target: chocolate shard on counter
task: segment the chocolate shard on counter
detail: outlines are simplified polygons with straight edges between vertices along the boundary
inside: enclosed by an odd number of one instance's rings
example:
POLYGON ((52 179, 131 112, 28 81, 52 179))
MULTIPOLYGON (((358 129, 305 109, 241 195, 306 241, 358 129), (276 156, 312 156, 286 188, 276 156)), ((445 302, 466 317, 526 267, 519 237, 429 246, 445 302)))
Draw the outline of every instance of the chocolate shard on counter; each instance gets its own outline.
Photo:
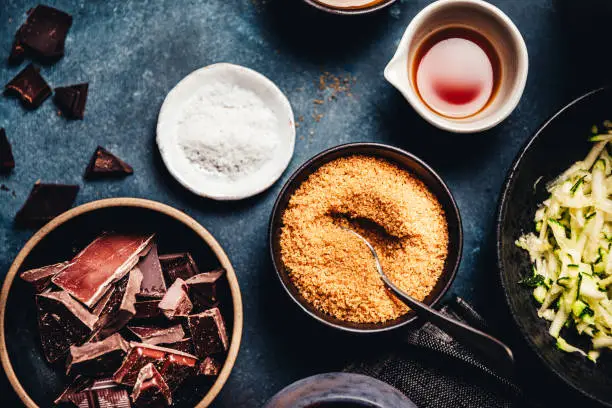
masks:
POLYGON ((164 343, 159 346, 163 347, 183 352, 191 355, 195 354, 195 350, 192 341, 190 337, 189 337, 173 343, 164 343))
POLYGON ((29 109, 34 109, 41 105, 52 93, 51 89, 40 74, 40 69, 31 64, 29 64, 10 81, 5 87, 5 94, 12 96, 16 96, 20 98, 24 106, 29 109))
POLYGON ((143 279, 140 290, 139 295, 141 297, 159 299, 163 298, 167 290, 159 258, 156 244, 152 244, 148 253, 140 259, 138 266, 143 274, 143 279))
POLYGON ((55 400, 55 404, 70 403, 79 408, 132 408, 128 391, 113 382, 112 379, 104 379, 96 380, 80 376, 78 376, 68 388, 55 400))
POLYGON ((120 334, 117 333, 101 341, 95 342, 88 342, 81 346, 70 346, 70 354, 67 361, 67 376, 76 373, 91 377, 98 377, 106 375, 111 375, 120 367, 125 356, 129 348, 129 344, 122 338, 120 334))
POLYGON ((62 291, 37 294, 36 299, 40 319, 39 323, 41 340, 47 359, 51 362, 57 360, 56 356, 68 350, 71 345, 82 342, 91 334, 98 317, 91 313, 84 307, 67 293, 62 291), (57 338, 60 334, 63 338, 57 338), (60 332, 59 327, 63 330, 60 332))
POLYGON ((15 167, 15 163, 12 151, 12 148, 9 142, 4 128, 0 128, 0 173, 7 173, 11 171, 15 167))
POLYGON ((20 274, 21 279, 31 284, 36 292, 37 293, 43 293, 51 284, 51 278, 68 266, 70 262, 62 262, 55 264, 41 267, 25 271, 20 274))
POLYGON ((152 363, 149 363, 140 370, 134 387, 132 392, 131 397, 137 407, 157 407, 165 405, 170 406, 172 403, 172 398, 170 389, 161 375, 152 363))
POLYGON ((84 115, 88 92, 88 83, 79 84, 63 87, 59 87, 54 89, 55 94, 53 100, 55 104, 60 110, 64 117, 71 119, 83 119, 84 115))
POLYGON ((113 380, 118 383, 129 386, 134 386, 139 372, 146 364, 153 363, 171 389, 173 389, 172 385, 179 384, 188 376, 195 374, 197 368, 198 358, 190 354, 167 348, 135 342, 131 342, 128 354, 124 360, 122 366, 117 370, 113 376, 113 380))
POLYGON ((190 278, 186 281, 189 291, 190 298, 198 310, 199 309, 215 306, 217 302, 217 283, 225 273, 224 269, 219 269, 204 273, 201 273, 190 278))
POLYGON ((91 158, 84 176, 87 179, 92 179, 108 177, 121 177, 133 174, 133 168, 129 165, 107 150, 100 146, 99 145, 91 158))
POLYGON ((54 60, 64 55, 64 47, 67 34, 72 24, 72 18, 69 14, 54 8, 43 5, 39 5, 28 11, 28 17, 18 30, 15 36, 15 45, 24 49, 24 50, 17 53, 26 53, 45 60, 54 60))
POLYGON ((180 341, 185 337, 185 333, 181 324, 170 326, 171 327, 162 327, 150 326, 146 327, 138 326, 128 326, 129 330, 140 339, 140 341, 146 344, 156 345, 164 343, 174 343, 180 341))
POLYGON ((150 319, 155 318, 161 316, 162 312, 159 307, 160 300, 140 300, 135 303, 135 307, 136 313, 133 319, 150 319))
POLYGON ((134 267, 127 276, 123 278, 115 286, 112 293, 100 314, 99 320, 96 326, 98 338, 104 338, 118 331, 122 328, 133 318, 136 313, 135 305, 136 301, 136 295, 140 289, 142 278, 142 274, 138 267, 134 267))
POLYGON ((47 184, 36 182, 33 187, 28 198, 15 217, 15 221, 18 225, 25 226, 39 226, 51 220, 57 216, 70 209, 74 201, 79 190, 79 186, 75 185, 47 184))
POLYGON ((216 359, 208 355, 200 364, 198 374, 205 376, 217 376, 221 370, 221 366, 220 362, 216 359))
POLYGON ((96 239, 84 249, 74 258, 69 266, 52 279, 53 283, 66 291, 89 307, 93 307, 104 295, 111 285, 121 279, 132 270, 139 260, 140 255, 153 239, 153 235, 127 235, 110 233, 103 235, 96 239))
POLYGON ((228 338, 224 321, 218 308, 211 308, 199 314, 188 316, 188 323, 190 331, 195 348, 197 357, 204 358, 212 354, 228 351, 228 338))
POLYGON ((158 256, 168 284, 172 283, 179 278, 186 280, 199 273, 198 268, 193 259, 190 253, 177 253, 158 256))
POLYGON ((169 320, 173 320, 176 316, 188 316, 193 307, 188 295, 186 283, 181 278, 177 278, 175 282, 170 287, 160 302, 158 306, 169 320))

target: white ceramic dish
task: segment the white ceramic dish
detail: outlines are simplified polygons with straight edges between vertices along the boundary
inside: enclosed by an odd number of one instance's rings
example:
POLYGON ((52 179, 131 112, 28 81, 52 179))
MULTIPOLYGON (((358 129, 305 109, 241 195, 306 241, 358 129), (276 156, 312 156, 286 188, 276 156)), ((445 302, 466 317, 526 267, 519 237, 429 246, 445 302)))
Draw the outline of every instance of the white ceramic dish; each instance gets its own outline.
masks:
POLYGON ((475 133, 491 128, 507 118, 518 104, 524 90, 528 73, 528 54, 526 45, 518 29, 506 14, 496 7, 484 1, 478 0, 439 0, 426 7, 414 17, 405 31, 395 55, 385 69, 384 74, 387 81, 400 91, 420 116, 436 127, 456 133, 475 133), (410 71, 413 60, 420 44, 433 32, 449 26, 461 26, 471 28, 486 36, 495 48, 500 58, 501 74, 499 89, 491 102, 481 112, 467 118, 452 118, 439 115, 426 106, 419 96, 410 71))
POLYGON ((159 113, 157 127, 157 144, 166 167, 175 179, 186 188, 200 196, 218 200, 239 200, 258 194, 270 187, 282 174, 288 165, 293 154, 295 142, 295 124, 293 112, 289 101, 280 89, 271 81, 260 73, 241 66, 225 63, 219 63, 196 70, 180 81, 168 94, 159 113), (256 171, 232 180, 220 177, 196 168, 189 163, 178 142, 179 130, 179 123, 187 103, 195 103, 192 99, 200 87, 220 81, 254 92, 268 106, 277 118, 276 132, 280 140, 271 157, 256 171))

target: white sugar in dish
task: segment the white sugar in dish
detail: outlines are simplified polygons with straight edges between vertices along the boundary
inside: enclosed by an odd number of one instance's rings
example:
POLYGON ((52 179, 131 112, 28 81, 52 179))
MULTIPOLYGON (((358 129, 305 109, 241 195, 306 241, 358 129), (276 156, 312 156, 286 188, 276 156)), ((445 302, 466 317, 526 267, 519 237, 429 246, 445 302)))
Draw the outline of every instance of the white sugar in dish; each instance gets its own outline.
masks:
POLYGON ((230 64, 216 64, 193 72, 182 80, 168 95, 160 111, 157 129, 157 143, 166 166, 171 174, 184 186, 198 195, 220 200, 233 200, 245 198, 262 192, 270 186, 282 175, 292 157, 295 141, 295 130, 293 113, 286 97, 269 79, 250 69, 230 64))
POLYGON ((235 181, 257 171, 268 161, 272 159, 280 143, 280 138, 276 131, 278 121, 274 113, 256 93, 227 82, 217 82, 201 86, 191 100, 186 102, 182 117, 178 123, 178 142, 184 155, 191 164, 210 175, 235 181))

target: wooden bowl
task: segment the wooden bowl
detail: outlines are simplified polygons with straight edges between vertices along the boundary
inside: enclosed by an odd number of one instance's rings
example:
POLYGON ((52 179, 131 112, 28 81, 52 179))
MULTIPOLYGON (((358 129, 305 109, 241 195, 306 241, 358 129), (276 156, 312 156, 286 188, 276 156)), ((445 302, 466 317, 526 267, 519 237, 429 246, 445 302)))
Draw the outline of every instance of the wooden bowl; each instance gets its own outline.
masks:
POLYGON ((191 407, 204 408, 211 404, 227 380, 236 360, 243 328, 243 312, 241 295, 235 272, 225 252, 209 232, 196 221, 184 213, 161 203, 137 198, 114 198, 92 202, 75 208, 55 218, 36 233, 18 254, 7 274, 0 296, 0 360, 10 383, 25 405, 30 408, 53 406, 53 401, 69 383, 62 367, 49 365, 42 354, 37 325, 36 310, 33 292, 28 284, 16 278, 19 273, 32 267, 48 264, 70 258, 104 230, 125 231, 157 231, 158 245, 162 253, 189 251, 203 271, 222 266, 227 272, 227 284, 219 288, 220 308, 224 316, 230 336, 229 351, 219 376, 213 381, 200 376, 186 381, 174 395, 173 407, 191 407))

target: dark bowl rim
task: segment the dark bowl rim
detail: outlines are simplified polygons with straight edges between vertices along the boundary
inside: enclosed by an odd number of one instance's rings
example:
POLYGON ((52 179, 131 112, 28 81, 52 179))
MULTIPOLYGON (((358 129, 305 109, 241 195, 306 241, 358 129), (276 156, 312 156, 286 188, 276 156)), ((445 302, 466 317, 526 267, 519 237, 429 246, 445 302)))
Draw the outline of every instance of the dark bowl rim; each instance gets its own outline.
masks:
POLYGON ((327 6, 315 0, 302 0, 307 4, 317 9, 331 14, 340 15, 362 15, 372 13, 380 10, 389 6, 398 0, 383 0, 380 2, 371 6, 355 9, 340 9, 327 6))
POLYGON ((448 280, 437 296, 428 304, 432 307, 436 306, 450 288, 457 274, 463 253, 463 226, 458 206, 449 188, 439 175, 427 164, 416 156, 402 149, 390 145, 371 142, 353 142, 339 145, 326 149, 307 160, 295 170, 284 184, 276 199, 272 210, 268 227, 268 245, 272 263, 278 279, 285 292, 294 303, 309 316, 326 326, 346 332, 358 334, 370 334, 388 332, 413 323, 417 318, 416 314, 404 321, 385 327, 370 329, 361 329, 343 326, 323 319, 312 312, 300 301, 293 295, 283 280, 280 267, 276 262, 274 248, 274 221, 277 217, 277 213, 281 210, 280 204, 288 193, 295 180, 305 171, 309 170, 318 160, 337 152, 345 150, 348 155, 353 148, 370 148, 395 152, 422 166, 440 185, 450 204, 451 216, 447 210, 446 218, 452 217, 456 220, 458 229, 458 241, 456 246, 457 258, 447 275, 448 280))
POLYGON ((502 260, 502 224, 506 217, 509 190, 515 185, 517 173, 525 155, 531 147, 542 135, 551 123, 564 113, 576 105, 593 96, 608 91, 612 91, 612 86, 605 86, 590 91, 576 98, 564 106, 547 119, 530 138, 526 141, 513 161, 505 179, 499 198, 497 207, 495 224, 496 236, 496 259, 501 285, 504 292, 504 298, 511 313, 514 324, 518 327, 519 331, 528 344, 544 365, 566 384, 583 395, 608 407, 612 407, 612 403, 604 401, 582 389, 571 381, 562 373, 550 366, 544 356, 540 353, 540 349, 527 334, 527 330, 523 326, 519 318, 517 313, 512 306, 511 300, 504 279, 505 271, 502 260))
POLYGON ((282 401, 286 398, 299 393, 303 399, 304 393, 299 391, 307 389, 306 393, 308 398, 315 397, 314 404, 329 403, 364 403, 371 406, 382 407, 375 401, 370 398, 340 388, 336 389, 331 388, 323 395, 319 395, 321 390, 312 387, 313 383, 315 386, 322 382, 334 377, 345 382, 347 381, 360 382, 360 385, 397 396, 404 399, 406 403, 414 404, 408 397, 394 386, 374 377, 360 373, 344 372, 324 372, 299 379, 287 385, 273 395, 265 404, 262 408, 272 408, 272 405, 282 401))

